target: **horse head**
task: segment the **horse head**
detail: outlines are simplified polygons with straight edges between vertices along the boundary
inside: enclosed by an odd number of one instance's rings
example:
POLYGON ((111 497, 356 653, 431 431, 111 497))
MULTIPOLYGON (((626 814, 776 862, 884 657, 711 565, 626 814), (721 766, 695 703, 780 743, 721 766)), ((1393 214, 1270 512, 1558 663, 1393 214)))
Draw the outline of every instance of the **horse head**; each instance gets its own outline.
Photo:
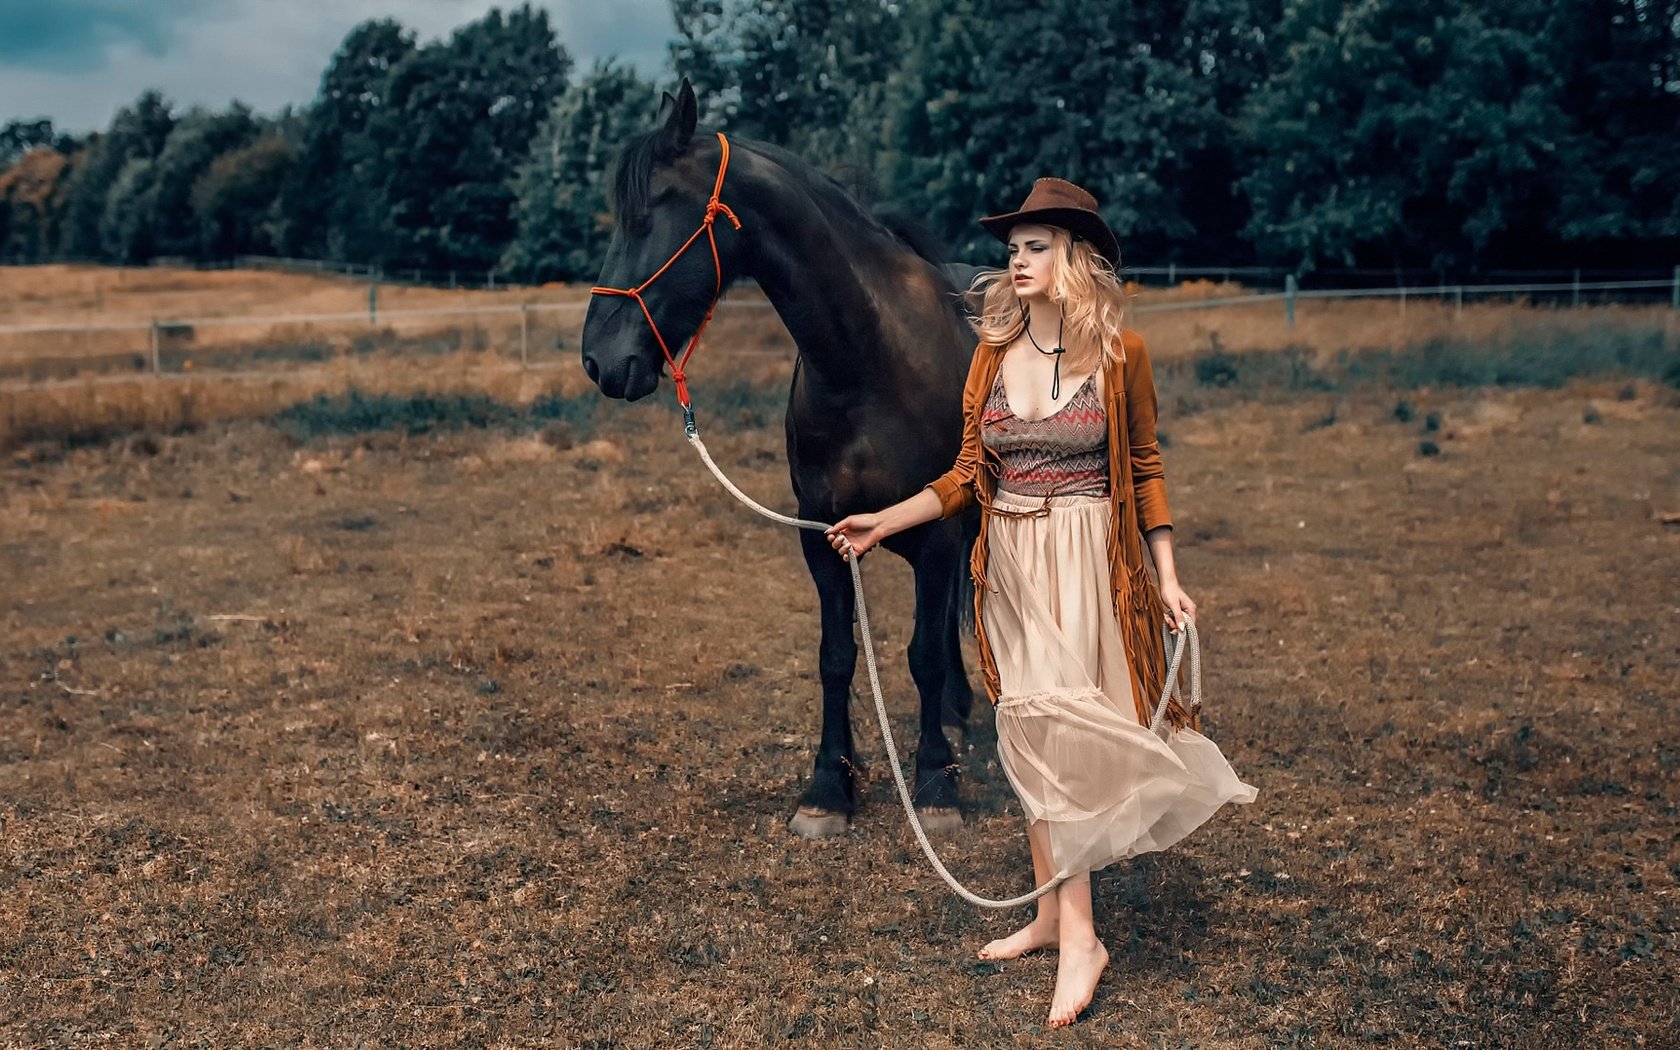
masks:
POLYGON ((582 361, 589 378, 609 397, 633 401, 653 393, 667 364, 667 352, 680 363, 690 340, 708 317, 717 297, 738 272, 743 242, 729 204, 731 192, 722 140, 713 136, 695 137, 698 103, 686 77, 675 97, 665 92, 654 128, 625 142, 617 159, 610 189, 614 226, 598 284, 586 314, 582 337, 582 361))

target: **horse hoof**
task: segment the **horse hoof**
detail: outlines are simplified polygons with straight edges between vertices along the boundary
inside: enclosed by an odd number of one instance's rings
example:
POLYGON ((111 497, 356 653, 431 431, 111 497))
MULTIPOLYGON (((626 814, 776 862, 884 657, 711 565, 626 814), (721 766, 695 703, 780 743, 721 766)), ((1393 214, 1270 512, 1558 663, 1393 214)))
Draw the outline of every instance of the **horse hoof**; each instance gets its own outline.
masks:
POLYGON ((958 830, 964 825, 960 809, 952 807, 929 807, 924 809, 916 809, 917 817, 925 831, 931 834, 947 834, 958 830))
POLYGON ((843 813, 801 806, 789 821, 789 828, 794 834, 807 839, 821 839, 834 837, 845 834, 849 829, 849 818, 843 813))

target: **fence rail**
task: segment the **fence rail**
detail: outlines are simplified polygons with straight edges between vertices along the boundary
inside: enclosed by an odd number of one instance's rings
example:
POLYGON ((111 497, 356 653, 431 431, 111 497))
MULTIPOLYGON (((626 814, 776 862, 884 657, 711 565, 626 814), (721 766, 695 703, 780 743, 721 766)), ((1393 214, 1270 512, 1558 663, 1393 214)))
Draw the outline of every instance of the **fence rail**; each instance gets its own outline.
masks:
MULTIPOLYGON (((1259 292, 1236 296, 1176 300, 1132 307, 1135 314, 1243 306, 1297 300, 1365 298, 1430 299, 1551 294, 1596 295, 1604 302, 1602 293, 1636 291, 1670 291, 1670 307, 1680 310, 1680 267, 1670 279, 1512 284, 1397 286, 1393 287, 1314 289, 1294 287, 1278 292, 1259 292)), ((452 306, 411 309, 376 309, 307 314, 261 314, 230 316, 172 317, 143 321, 0 325, 0 335, 43 333, 87 333, 268 324, 354 323, 454 316, 516 316, 522 313, 575 313, 587 309, 587 299, 555 303, 534 302, 485 306, 452 306)), ((748 299, 725 299, 719 306, 726 309, 769 309, 768 302, 748 299)))
MULTIPOLYGON (((136 357, 155 377, 166 374, 162 366, 164 343, 171 354, 253 353, 254 347, 184 347, 198 330, 254 326, 349 325, 365 328, 405 321, 451 318, 518 317, 519 368, 534 367, 529 350, 532 315, 579 315, 588 307, 587 299, 381 310, 372 294, 365 310, 311 313, 188 317, 96 323, 36 323, 0 326, 0 337, 59 336, 148 332, 147 345, 88 352, 79 348, 61 360, 136 357)), ((1402 309, 1413 300, 1450 301, 1455 310, 1462 310, 1467 300, 1552 298, 1556 305, 1582 306, 1584 299, 1596 304, 1634 302, 1656 307, 1666 297, 1668 308, 1680 312, 1680 270, 1678 266, 1667 279, 1430 285, 1363 288, 1300 288, 1293 275, 1286 275, 1285 290, 1203 298, 1183 298, 1134 306, 1133 313, 1148 314, 1282 304, 1290 326, 1295 324, 1297 303, 1310 300, 1397 299, 1402 309)), ((25 385, 35 388, 112 380, 110 376, 29 379, 15 376, 2 380, 9 386, 25 385)), ((235 367, 194 371, 193 376, 225 378, 273 377, 297 374, 277 371, 253 372, 235 367)), ((41 356, 35 348, 0 352, 0 365, 24 366, 41 356)), ((719 304, 724 311, 768 309, 771 305, 762 299, 731 297, 719 304)))

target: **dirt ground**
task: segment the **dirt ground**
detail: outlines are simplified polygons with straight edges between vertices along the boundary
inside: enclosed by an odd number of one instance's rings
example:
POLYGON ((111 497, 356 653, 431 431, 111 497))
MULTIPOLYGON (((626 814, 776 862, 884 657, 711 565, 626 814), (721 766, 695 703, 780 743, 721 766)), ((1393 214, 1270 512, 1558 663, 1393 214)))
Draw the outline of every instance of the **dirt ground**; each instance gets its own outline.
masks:
MULTIPOLYGON (((479 430, 406 438, 380 433, 297 442, 266 422, 242 421, 46 456, 18 454, 0 467, 0 1044, 22 1046, 550 1046, 1675 1047, 1679 1000, 1680 532, 1680 399, 1658 384, 1575 384, 1563 390, 1414 392, 1401 422, 1393 393, 1323 394, 1178 412, 1164 390, 1163 426, 1182 577, 1201 607, 1209 704, 1205 727, 1260 797, 1222 812, 1177 848, 1111 867, 1096 880, 1098 928, 1113 956, 1092 1008, 1071 1030, 1043 1032, 1055 957, 985 964, 972 951, 1023 918, 965 906, 926 868, 905 825, 866 706, 853 711, 869 780, 851 835, 813 844, 784 829, 812 761, 817 718, 815 599, 791 534, 742 511, 701 471, 667 402, 605 407, 592 433, 479 430)), ((963 757, 967 827, 940 843, 949 864, 982 893, 1013 894, 1029 885, 1026 839, 982 709, 963 757)), ((912 741, 908 572, 882 554, 864 565, 898 733, 912 741)), ((748 492, 790 510, 779 423, 706 418, 708 444, 748 492)))

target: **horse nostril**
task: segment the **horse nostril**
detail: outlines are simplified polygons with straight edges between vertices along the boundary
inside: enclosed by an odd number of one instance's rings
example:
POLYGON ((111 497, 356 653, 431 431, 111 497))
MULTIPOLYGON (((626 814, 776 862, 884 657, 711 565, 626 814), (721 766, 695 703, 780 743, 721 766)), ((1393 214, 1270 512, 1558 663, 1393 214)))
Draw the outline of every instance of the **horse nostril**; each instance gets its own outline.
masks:
POLYGON ((583 362, 587 377, 593 382, 598 382, 599 370, 599 366, 593 358, 586 356, 583 362))

